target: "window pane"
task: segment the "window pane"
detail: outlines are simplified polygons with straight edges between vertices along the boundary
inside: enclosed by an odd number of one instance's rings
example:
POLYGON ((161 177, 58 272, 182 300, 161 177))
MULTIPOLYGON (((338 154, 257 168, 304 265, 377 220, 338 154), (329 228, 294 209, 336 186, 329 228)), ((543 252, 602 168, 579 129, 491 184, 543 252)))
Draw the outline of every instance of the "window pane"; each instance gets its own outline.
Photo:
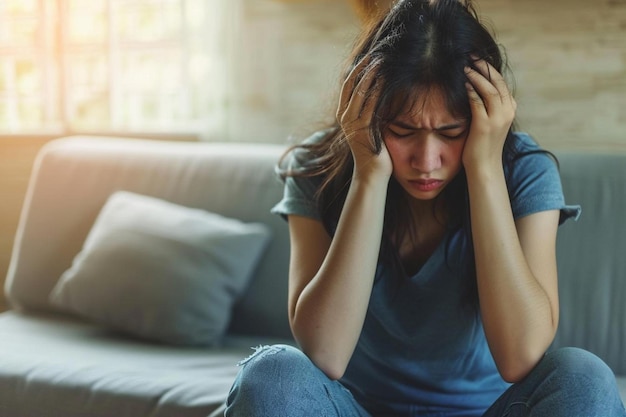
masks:
MULTIPOLYGON (((70 10, 94 10, 103 11, 107 9, 107 4, 110 0, 63 0, 66 2, 67 6, 70 10)), ((43 0, 46 1, 51 1, 49 0, 43 0)))
POLYGON ((11 124, 11 119, 10 108, 9 103, 5 100, 0 100, 0 127, 4 130, 10 130, 11 124))
POLYGON ((151 93, 158 91, 165 93, 178 90, 182 87, 181 66, 181 57, 179 51, 160 51, 141 52, 127 52, 122 55, 121 70, 121 85, 124 91, 134 91, 146 93, 151 93))
POLYGON ((147 42, 165 40, 179 37, 181 30, 181 10, 180 1, 126 1, 117 3, 117 7, 114 8, 113 14, 115 21, 115 34, 118 39, 125 41, 138 41, 147 42))
POLYGON ((141 127, 155 129, 177 128, 176 122, 189 119, 189 103, 186 94, 187 89, 181 71, 183 67, 182 55, 179 50, 162 50, 138 51, 128 51, 122 54, 121 59, 120 84, 120 94, 116 95, 117 101, 113 107, 118 114, 114 117, 123 127, 135 129, 141 127))
POLYGON ((184 127, 186 120, 189 120, 189 116, 186 111, 185 99, 181 93, 161 94, 153 94, 127 93, 122 95, 120 103, 123 110, 123 115, 121 121, 122 126, 128 128, 144 128, 149 125, 152 129, 174 129, 184 127))
POLYGON ((43 109, 42 104, 40 100, 33 100, 23 99, 18 106, 18 117, 20 121, 20 128, 33 129, 40 128, 43 124, 43 109))
POLYGON ((106 56, 102 53, 92 53, 90 54, 73 54, 68 57, 67 62, 68 73, 67 78, 68 83, 67 96, 70 112, 71 125, 76 129, 80 128, 89 130, 107 128, 110 122, 109 108, 108 63, 106 56))
POLYGON ((70 123, 72 128, 79 130, 83 129, 91 131, 100 129, 105 130, 110 127, 109 101, 107 94, 98 94, 83 90, 78 92, 72 97, 71 106, 72 110, 70 123))
POLYGON ((42 87, 41 70, 35 61, 25 59, 23 60, 17 60, 15 64, 16 89, 19 94, 35 94, 40 95, 42 91, 42 87))
POLYGON ((104 43, 107 39, 107 18, 106 9, 91 8, 70 8, 68 11, 69 16, 68 41, 72 43, 104 43))
POLYGON ((12 57, 5 56, 1 58, 4 61, 0 63, 0 94, 4 94, 8 92, 14 86, 13 82, 12 69, 13 61, 12 57))
POLYGON ((9 19, 2 22, 2 37, 1 42, 13 46, 35 45, 37 41, 38 19, 30 17, 13 17, 9 16, 9 19))
POLYGON ((108 61, 104 53, 92 53, 88 54, 74 54, 68 55, 67 62, 67 67, 69 72, 68 76, 68 80, 72 88, 96 90, 106 90, 108 87, 108 61))
POLYGON ((5 10, 10 13, 32 13, 37 11, 37 0, 3 0, 5 10))

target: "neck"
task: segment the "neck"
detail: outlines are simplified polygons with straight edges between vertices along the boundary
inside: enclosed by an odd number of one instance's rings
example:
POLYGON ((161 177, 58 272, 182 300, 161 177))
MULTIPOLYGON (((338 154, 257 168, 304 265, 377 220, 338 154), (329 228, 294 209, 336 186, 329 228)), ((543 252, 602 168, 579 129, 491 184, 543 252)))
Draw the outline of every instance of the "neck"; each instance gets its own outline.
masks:
POLYGON ((417 223, 431 222, 446 223, 445 207, 444 200, 440 197, 429 200, 418 200, 411 197, 409 204, 413 218, 417 223))

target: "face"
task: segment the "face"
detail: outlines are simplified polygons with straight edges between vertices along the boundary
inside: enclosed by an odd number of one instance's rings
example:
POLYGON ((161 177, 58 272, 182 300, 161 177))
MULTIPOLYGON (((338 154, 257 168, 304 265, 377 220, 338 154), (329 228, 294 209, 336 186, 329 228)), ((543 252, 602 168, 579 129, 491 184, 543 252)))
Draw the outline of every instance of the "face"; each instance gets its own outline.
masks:
POLYGON ((416 200, 425 201, 431 200, 438 196, 455 177, 462 167, 462 155, 469 129, 467 120, 453 116, 447 108, 443 94, 438 89, 431 89, 424 99, 419 101, 413 106, 400 114, 396 119, 391 122, 384 134, 385 143, 393 163, 393 176, 407 193, 416 200))

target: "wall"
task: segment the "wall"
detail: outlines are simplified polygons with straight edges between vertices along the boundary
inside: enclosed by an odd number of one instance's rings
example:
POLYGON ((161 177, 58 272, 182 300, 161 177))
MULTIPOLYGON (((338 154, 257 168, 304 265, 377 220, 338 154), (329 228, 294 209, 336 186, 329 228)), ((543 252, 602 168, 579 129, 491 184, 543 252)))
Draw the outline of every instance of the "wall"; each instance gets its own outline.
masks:
POLYGON ((521 127, 533 133, 544 145, 554 148, 626 148, 626 0, 526 0, 522 1, 504 0, 478 0, 479 10, 489 17, 499 34, 499 41, 505 45, 516 78, 521 127))
MULTIPOLYGON (((499 42, 505 46, 517 85, 516 93, 519 105, 518 117, 521 128, 535 135, 542 144, 551 148, 603 148, 626 147, 626 0, 474 0, 479 12, 497 32, 499 42)), ((348 1, 328 0, 247 0, 243 15, 242 37, 236 41, 239 63, 234 86, 236 90, 229 133, 234 140, 269 141, 282 142, 291 134, 305 134, 334 110, 335 102, 332 93, 338 84, 337 77, 344 56, 358 28, 359 22, 352 11, 348 1)))
POLYGON ((240 141, 267 142, 284 142, 291 134, 305 134, 334 111, 335 103, 334 92, 338 85, 338 75, 344 59, 359 28, 360 24, 348 2, 337 0, 243 0, 243 7, 240 13, 240 26, 236 31, 237 36, 233 41, 233 70, 231 82, 231 108, 227 134, 230 139, 240 141))
MULTIPOLYGON (((521 127, 535 135, 542 144, 550 148, 626 149, 626 0, 477 0, 479 11, 487 15, 507 50, 515 74, 521 127)), ((290 136, 303 136, 332 115, 336 104, 334 94, 342 61, 360 24, 347 1, 331 0, 243 0, 231 58, 236 60, 231 85, 234 93, 229 111, 230 119, 223 137, 213 137, 218 140, 285 142, 290 136)), ((35 153, 46 140, 39 138, 0 138, 0 277, 5 277, 18 217, 35 153)))

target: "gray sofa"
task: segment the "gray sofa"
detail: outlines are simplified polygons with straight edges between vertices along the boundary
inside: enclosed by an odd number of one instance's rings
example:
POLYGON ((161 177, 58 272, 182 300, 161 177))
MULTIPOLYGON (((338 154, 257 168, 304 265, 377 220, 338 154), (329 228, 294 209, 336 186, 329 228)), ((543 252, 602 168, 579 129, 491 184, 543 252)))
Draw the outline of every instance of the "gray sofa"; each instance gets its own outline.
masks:
MULTIPOLYGON (((0 315, 0 416, 30 417, 125 417, 206 416, 217 415, 238 370, 236 363, 251 353, 252 346, 277 342, 292 343, 286 316, 286 293, 289 244, 286 222, 268 211, 281 197, 283 189, 274 172, 274 165, 286 147, 278 145, 195 143, 88 137, 73 137, 52 141, 40 151, 33 170, 18 229, 4 291, 13 309, 0 315), (209 346, 181 346, 141 339, 99 324, 52 303, 50 297, 64 273, 72 268, 103 206, 112 194, 121 190, 154 197, 186 207, 198 208, 247 223, 263 223, 272 232, 268 243, 244 286, 231 294, 232 306, 225 314, 230 326, 209 346)), ((566 223, 560 230, 558 246, 561 300, 561 323, 555 346, 583 346, 602 357, 618 376, 622 394, 626 399, 626 239, 622 214, 626 212, 626 155, 578 153, 558 153, 567 201, 584 206, 580 221, 566 223)))

